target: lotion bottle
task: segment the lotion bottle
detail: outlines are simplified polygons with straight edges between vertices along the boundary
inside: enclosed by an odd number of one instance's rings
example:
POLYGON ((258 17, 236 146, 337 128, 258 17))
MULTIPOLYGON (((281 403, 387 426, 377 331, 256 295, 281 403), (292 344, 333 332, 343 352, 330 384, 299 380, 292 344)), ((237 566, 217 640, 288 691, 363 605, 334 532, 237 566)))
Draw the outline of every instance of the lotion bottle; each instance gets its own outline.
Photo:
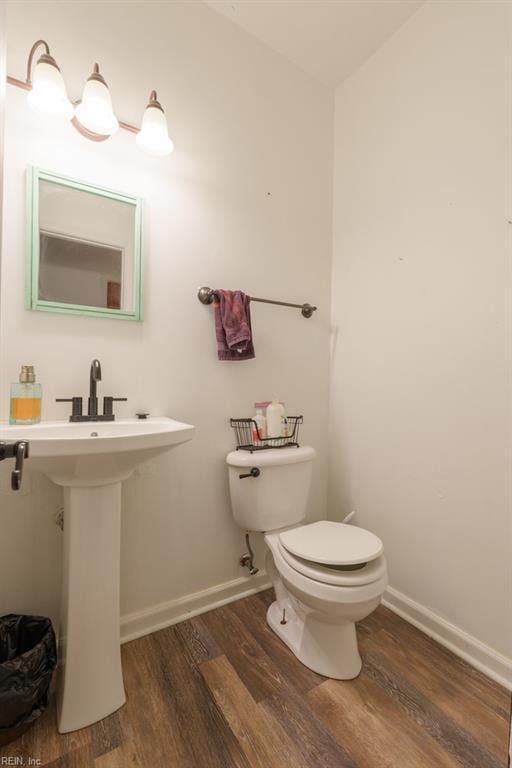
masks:
POLYGON ((283 422, 285 415, 285 410, 283 405, 278 401, 274 399, 267 408, 267 435, 271 438, 278 438, 282 437, 282 432, 283 422))
POLYGON ((253 444, 260 444, 262 439, 266 438, 266 419, 264 409, 264 404, 260 403, 255 403, 255 415, 252 420, 256 423, 257 429, 253 426, 253 444))

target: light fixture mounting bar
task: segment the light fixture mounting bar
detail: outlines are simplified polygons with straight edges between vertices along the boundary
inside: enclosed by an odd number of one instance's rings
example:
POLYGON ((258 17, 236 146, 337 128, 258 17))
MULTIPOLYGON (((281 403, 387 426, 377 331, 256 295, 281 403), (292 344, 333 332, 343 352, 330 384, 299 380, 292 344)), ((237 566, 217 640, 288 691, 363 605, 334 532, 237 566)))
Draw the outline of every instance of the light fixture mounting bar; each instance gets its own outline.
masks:
MULTIPOLYGON (((31 85, 29 81, 24 81, 13 77, 8 74, 6 79, 8 84, 26 91, 31 91, 31 85)), ((139 133, 139 128, 129 123, 119 120, 119 127, 127 131, 135 134, 139 133)), ((44 42, 43 40, 38 42, 44 42)))
POLYGON ((6 79, 8 84, 15 86, 26 91, 31 91, 31 85, 27 82, 11 76, 8 74, 6 79))
POLYGON ((48 57, 50 55, 50 51, 48 43, 44 39, 39 39, 33 44, 29 53, 27 64, 27 68, 26 83, 30 86, 32 82, 32 68, 33 60, 36 50, 42 45, 45 49, 45 53, 48 57))

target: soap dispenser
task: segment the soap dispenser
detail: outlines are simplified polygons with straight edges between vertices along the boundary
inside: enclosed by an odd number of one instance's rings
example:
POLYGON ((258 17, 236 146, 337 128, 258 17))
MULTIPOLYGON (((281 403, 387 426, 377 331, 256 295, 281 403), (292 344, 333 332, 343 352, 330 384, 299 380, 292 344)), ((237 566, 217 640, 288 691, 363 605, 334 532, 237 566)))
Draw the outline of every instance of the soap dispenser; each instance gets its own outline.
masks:
POLYGON ((42 399, 42 388, 41 384, 36 382, 34 367, 31 365, 23 365, 19 377, 19 382, 11 383, 10 398, 10 424, 34 424, 39 423, 41 419, 42 399))

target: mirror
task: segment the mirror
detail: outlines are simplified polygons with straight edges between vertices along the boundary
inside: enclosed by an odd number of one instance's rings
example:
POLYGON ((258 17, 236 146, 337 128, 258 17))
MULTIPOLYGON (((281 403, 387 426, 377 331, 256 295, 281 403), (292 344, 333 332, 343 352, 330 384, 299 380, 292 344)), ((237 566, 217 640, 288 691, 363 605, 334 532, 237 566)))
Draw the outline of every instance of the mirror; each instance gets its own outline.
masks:
POLYGON ((141 199, 71 179, 35 168, 28 168, 28 182, 29 254, 27 288, 27 309, 137 320, 142 320, 142 258, 141 235, 141 199))

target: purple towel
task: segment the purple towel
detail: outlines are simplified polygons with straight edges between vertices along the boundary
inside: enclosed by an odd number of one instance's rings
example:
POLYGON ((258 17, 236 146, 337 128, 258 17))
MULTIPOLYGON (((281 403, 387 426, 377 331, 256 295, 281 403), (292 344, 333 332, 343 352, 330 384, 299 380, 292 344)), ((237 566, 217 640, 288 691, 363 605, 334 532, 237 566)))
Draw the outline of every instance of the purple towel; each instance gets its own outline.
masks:
POLYGON ((249 304, 250 300, 243 292, 218 289, 214 292, 216 297, 213 304, 214 310, 218 360, 225 361, 247 360, 254 358, 255 354, 252 339, 252 335, 249 304))

